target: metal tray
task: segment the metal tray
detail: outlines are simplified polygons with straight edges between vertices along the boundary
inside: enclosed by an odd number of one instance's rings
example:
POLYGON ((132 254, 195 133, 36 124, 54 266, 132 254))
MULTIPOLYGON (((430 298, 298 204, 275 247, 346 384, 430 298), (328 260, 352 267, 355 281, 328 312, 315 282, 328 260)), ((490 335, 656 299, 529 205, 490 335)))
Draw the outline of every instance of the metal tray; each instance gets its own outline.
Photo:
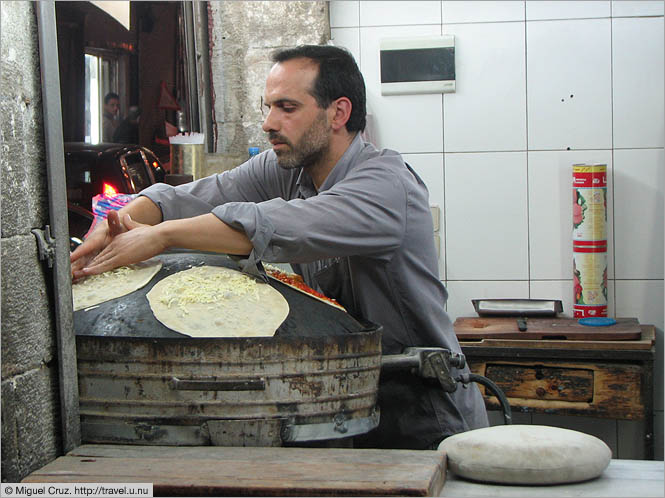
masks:
POLYGON ((558 300, 534 299, 473 299, 472 302, 475 310, 479 316, 513 316, 536 317, 553 317, 563 311, 562 301, 558 300))

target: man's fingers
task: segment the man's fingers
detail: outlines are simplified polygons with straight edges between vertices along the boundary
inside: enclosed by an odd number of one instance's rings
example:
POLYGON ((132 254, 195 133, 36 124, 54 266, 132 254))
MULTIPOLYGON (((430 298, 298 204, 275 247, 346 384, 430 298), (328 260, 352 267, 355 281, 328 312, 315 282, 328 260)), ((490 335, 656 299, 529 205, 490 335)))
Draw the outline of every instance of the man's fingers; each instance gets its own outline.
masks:
POLYGON ((110 249, 110 246, 108 246, 92 259, 91 259, 84 269, 85 270, 91 267, 100 265, 101 264, 112 258, 112 249, 110 249))
POLYGON ((126 231, 126 229, 121 222, 117 211, 113 210, 108 213, 107 218, 108 223, 109 227, 109 232, 112 237, 117 235, 126 231))
POLYGON ((125 227, 129 230, 131 230, 140 226, 143 226, 139 223, 134 221, 129 214, 125 214, 123 218, 123 223, 125 227))
POLYGON ((79 273, 84 276, 99 274, 122 265, 117 262, 118 256, 115 256, 108 253, 101 253, 95 258, 84 268, 79 273))
POLYGON ((84 256, 85 256, 90 253, 94 249, 92 246, 83 244, 77 247, 70 255, 70 261, 73 262, 84 256))

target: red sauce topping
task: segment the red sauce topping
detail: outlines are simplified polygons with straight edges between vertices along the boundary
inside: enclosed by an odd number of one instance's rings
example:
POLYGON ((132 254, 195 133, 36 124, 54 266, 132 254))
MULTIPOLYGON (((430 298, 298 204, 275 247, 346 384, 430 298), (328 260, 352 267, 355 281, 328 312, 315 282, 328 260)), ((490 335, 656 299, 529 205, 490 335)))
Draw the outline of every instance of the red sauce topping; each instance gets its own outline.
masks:
POLYGON ((306 293, 333 304, 338 307, 342 306, 335 300, 330 298, 306 285, 300 275, 294 274, 289 274, 273 268, 266 268, 266 273, 270 276, 286 284, 299 289, 306 293))

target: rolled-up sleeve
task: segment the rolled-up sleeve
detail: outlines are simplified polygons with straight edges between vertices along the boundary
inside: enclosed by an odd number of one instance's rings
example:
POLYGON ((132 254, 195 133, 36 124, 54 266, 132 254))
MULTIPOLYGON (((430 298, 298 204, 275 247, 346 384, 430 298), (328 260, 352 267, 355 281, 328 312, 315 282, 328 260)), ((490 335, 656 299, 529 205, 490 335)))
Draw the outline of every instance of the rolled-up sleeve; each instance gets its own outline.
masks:
POLYGON ((408 199, 406 188, 397 176, 378 161, 369 161, 332 187, 310 198, 288 200, 277 198, 258 203, 243 203, 231 202, 215 207, 212 212, 224 222, 245 232, 254 245, 255 257, 270 262, 283 262, 304 263, 328 257, 340 257, 352 255, 369 255, 387 258, 401 242, 405 232, 406 210, 408 199))
POLYGON ((268 154, 264 153, 231 170, 177 186, 172 186, 160 183, 143 190, 140 194, 149 198, 161 209, 163 220, 187 218, 209 213, 216 207, 231 202, 258 202, 281 195, 281 190, 287 181, 279 176, 279 171, 275 169, 268 159, 268 154))

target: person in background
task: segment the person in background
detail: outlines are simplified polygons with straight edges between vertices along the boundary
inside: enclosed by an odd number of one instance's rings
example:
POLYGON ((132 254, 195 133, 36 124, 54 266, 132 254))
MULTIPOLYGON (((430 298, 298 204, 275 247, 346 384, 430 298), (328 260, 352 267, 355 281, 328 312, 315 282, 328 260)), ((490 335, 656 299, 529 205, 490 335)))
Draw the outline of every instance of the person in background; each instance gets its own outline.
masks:
POLYGON ((138 106, 131 106, 127 116, 118 126, 115 131, 113 137, 113 142, 127 144, 139 144, 139 128, 140 110, 138 106))
POLYGON ((114 133, 119 123, 117 118, 120 110, 120 99, 118 94, 110 92, 104 97, 103 112, 102 139, 103 142, 114 142, 114 133))
MULTIPOLYGON (((337 300, 352 315, 382 325, 382 354, 398 354, 408 347, 441 347, 457 353, 462 352, 444 307, 449 295, 438 275, 438 264, 427 187, 397 151, 377 149, 360 137, 366 121, 366 100, 364 80, 351 54, 340 47, 308 45, 274 52, 264 92, 265 111, 264 128, 272 147, 231 170, 176 187, 158 183, 142 191, 134 201, 113 213, 71 255, 73 278, 77 279, 150 258, 171 247, 244 255, 251 261, 288 262, 309 286, 337 300)), ((451 393, 408 373, 381 374, 378 404, 381 412, 379 427, 353 440, 354 447, 432 449, 446 436, 489 425, 483 399, 475 383, 451 393)))

